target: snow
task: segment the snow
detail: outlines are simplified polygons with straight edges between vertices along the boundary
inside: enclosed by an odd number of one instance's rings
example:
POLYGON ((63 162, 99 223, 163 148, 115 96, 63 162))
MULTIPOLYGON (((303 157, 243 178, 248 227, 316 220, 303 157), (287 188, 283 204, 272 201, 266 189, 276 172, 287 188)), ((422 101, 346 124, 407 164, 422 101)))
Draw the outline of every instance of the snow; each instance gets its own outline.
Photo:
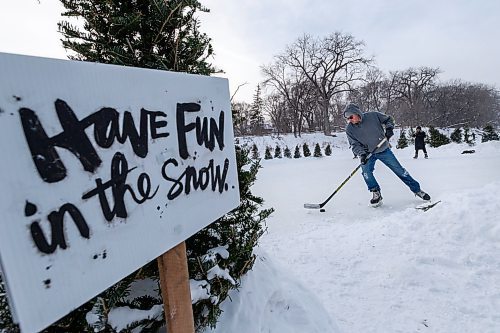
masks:
MULTIPOLYGON (((356 174, 325 207, 326 212, 303 209, 303 203, 320 203, 346 178, 358 163, 350 151, 343 132, 334 137, 327 137, 317 134, 303 136, 307 144, 330 142, 335 148, 331 157, 263 160, 253 192, 266 200, 265 207, 274 207, 276 211, 267 221, 268 231, 261 239, 254 268, 243 278, 239 292, 234 290, 222 305, 223 311, 217 328, 205 332, 375 332, 500 332, 500 201, 498 197, 500 190, 500 141, 479 143, 472 147, 454 143, 437 148, 428 147, 429 159, 413 159, 413 146, 403 149, 393 149, 400 162, 431 196, 433 202, 442 201, 427 212, 415 208, 422 204, 390 170, 377 161, 375 175, 381 186, 385 204, 376 209, 368 205, 370 197, 360 173, 356 174), (461 154, 465 150, 475 150, 474 154, 461 154)), ((293 148, 301 140, 286 135, 280 138, 265 137, 255 140, 262 156, 266 145, 273 147, 279 142, 293 148)), ((398 134, 391 141, 395 146, 398 134)), ((253 139, 244 138, 250 145, 253 139)))
POLYGON ((163 305, 155 305, 149 310, 144 310, 134 309, 125 306, 123 307, 114 308, 109 312, 108 317, 109 323, 113 328, 119 332, 124 329, 129 325, 140 320, 156 318, 162 315, 163 311, 163 305))

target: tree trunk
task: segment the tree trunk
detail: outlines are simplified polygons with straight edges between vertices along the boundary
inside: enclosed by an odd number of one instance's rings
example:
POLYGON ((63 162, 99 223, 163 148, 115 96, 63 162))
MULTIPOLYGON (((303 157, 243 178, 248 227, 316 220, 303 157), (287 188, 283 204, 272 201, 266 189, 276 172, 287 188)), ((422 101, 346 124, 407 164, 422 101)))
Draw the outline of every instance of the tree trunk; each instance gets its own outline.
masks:
POLYGON ((321 107, 324 125, 324 134, 328 136, 332 135, 331 134, 331 125, 329 119, 329 100, 325 98, 321 103, 321 107))

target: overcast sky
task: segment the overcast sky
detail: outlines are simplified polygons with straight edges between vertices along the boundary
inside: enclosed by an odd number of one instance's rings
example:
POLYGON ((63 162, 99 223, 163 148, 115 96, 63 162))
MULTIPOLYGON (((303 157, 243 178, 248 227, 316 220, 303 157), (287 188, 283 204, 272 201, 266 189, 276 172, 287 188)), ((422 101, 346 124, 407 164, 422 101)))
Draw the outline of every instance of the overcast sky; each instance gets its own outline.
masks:
MULTIPOLYGON (((354 0, 201 0, 202 4, 212 11, 208 14, 201 14, 202 24, 200 29, 211 37, 216 54, 212 62, 227 73, 221 76, 229 78, 232 95, 238 86, 247 83, 239 89, 234 99, 251 102, 257 83, 262 79, 259 66, 271 63, 274 56, 284 51, 286 46, 305 33, 319 37, 338 31, 352 35, 358 40, 365 41, 367 56, 375 56, 376 65, 385 72, 421 66, 439 67, 443 72, 439 77, 443 80, 453 79, 490 84, 500 89, 500 0, 354 0)), ((66 59, 66 53, 61 44, 57 26, 62 8, 58 0, 10 0, 0 0, 0 51, 66 59)))

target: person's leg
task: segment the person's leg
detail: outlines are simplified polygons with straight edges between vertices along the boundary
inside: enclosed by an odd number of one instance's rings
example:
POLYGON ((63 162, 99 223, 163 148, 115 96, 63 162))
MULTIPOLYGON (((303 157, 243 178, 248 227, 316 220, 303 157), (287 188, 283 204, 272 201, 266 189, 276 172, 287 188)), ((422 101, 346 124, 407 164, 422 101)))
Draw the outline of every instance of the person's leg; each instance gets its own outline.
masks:
POLYGON ((381 161, 393 171, 410 189, 414 193, 420 192, 420 185, 416 180, 412 178, 408 171, 403 168, 390 149, 386 149, 386 150, 382 152, 377 154, 377 158, 381 161))
POLYGON ((373 174, 374 168, 375 163, 377 159, 373 154, 368 161, 367 162, 367 163, 361 166, 362 170, 363 179, 364 179, 369 191, 379 191, 380 187, 375 178, 373 174))
POLYGON ((415 159, 418 158, 418 149, 415 149, 415 154, 413 158, 415 159))
POLYGON ((423 147, 424 157, 427 158, 428 158, 427 152, 425 146, 423 147))

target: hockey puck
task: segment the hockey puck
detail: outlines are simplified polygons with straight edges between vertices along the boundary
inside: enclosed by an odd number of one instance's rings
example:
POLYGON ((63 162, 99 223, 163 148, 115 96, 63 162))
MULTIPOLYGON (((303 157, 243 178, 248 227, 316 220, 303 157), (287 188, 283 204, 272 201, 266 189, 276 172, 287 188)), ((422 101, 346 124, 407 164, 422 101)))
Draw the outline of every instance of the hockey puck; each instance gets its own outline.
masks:
POLYGON ((325 209, 320 209, 320 212, 325 212, 325 209))

